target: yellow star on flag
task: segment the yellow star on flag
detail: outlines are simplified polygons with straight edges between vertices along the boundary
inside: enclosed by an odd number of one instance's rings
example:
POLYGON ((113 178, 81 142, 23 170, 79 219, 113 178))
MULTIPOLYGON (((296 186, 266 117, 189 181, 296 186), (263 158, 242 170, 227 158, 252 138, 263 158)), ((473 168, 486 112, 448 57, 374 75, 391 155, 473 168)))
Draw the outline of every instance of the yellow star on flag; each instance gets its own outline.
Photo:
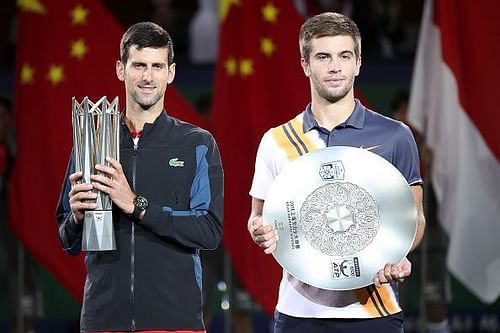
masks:
POLYGON ((262 16, 263 16, 263 20, 267 22, 275 23, 277 19, 277 17, 279 13, 278 9, 271 3, 267 3, 264 7, 261 8, 262 16))
POLYGON ((232 5, 241 5, 240 0, 221 0, 219 4, 219 17, 220 21, 224 21, 227 16, 232 5))
POLYGON ((64 80, 64 71, 63 66, 55 65, 51 65, 49 69, 49 71, 47 75, 48 80, 54 85, 56 85, 60 83, 60 82, 64 80))
POLYGON ((252 74, 253 74, 254 70, 253 69, 253 64, 251 60, 249 59, 243 59, 240 61, 240 65, 239 68, 241 76, 246 77, 252 74))
POLYGON ((71 42, 71 50, 70 55, 80 60, 84 57, 87 52, 87 47, 83 38, 78 39, 78 40, 71 42))
POLYGON ((24 63, 21 69, 21 84, 32 84, 34 81, 34 69, 28 63, 24 63))
POLYGON ((263 53, 268 57, 270 57, 274 52, 276 48, 272 38, 268 37, 264 37, 266 38, 261 38, 260 43, 260 48, 263 53))
POLYGON ((224 66, 226 70, 226 72, 229 76, 233 76, 236 74, 237 68, 237 62, 235 58, 233 57, 229 57, 225 62, 224 66))
POLYGON ((31 12, 39 14, 44 14, 46 13, 46 9, 45 7, 40 1, 36 0, 17 0, 17 4, 19 8, 28 12, 31 12))
POLYGON ((72 23, 75 25, 81 24, 85 24, 86 22, 89 11, 83 7, 79 4, 72 10, 71 9, 70 15, 72 18, 72 23))

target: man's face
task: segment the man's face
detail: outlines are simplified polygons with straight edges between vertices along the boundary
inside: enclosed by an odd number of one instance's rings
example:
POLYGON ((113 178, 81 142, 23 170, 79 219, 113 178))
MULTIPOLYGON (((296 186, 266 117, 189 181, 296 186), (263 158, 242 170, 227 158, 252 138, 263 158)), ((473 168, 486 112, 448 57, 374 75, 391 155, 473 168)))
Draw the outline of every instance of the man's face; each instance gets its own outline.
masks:
POLYGON ((134 46, 130 48, 128 61, 125 65, 119 61, 117 63, 117 75, 120 80, 125 82, 128 106, 140 106, 141 109, 147 110, 154 106, 163 105, 164 95, 168 84, 173 81, 175 74, 175 64, 168 65, 168 48, 144 48, 139 50, 134 46))
POLYGON ((325 36, 327 37, 314 38, 311 43, 311 51, 308 62, 304 59, 301 60, 304 72, 310 79, 312 87, 312 93, 318 97, 323 99, 333 104, 347 95, 352 92, 355 77, 359 74, 361 63, 360 59, 357 59, 354 52, 354 40, 349 36, 325 36))

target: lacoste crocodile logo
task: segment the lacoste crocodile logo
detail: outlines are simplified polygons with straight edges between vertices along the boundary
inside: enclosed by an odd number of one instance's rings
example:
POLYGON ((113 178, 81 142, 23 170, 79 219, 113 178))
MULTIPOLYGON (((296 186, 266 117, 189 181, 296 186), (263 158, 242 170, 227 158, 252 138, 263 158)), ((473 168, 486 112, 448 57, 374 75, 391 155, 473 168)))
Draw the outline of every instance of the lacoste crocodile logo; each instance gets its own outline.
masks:
POLYGON ((363 145, 360 146, 360 150, 361 149, 365 150, 370 151, 380 146, 380 145, 381 144, 367 147, 363 147, 363 145))
POLYGON ((173 158, 169 160, 169 166, 174 167, 183 167, 184 165, 184 161, 180 160, 178 159, 180 158, 173 158))

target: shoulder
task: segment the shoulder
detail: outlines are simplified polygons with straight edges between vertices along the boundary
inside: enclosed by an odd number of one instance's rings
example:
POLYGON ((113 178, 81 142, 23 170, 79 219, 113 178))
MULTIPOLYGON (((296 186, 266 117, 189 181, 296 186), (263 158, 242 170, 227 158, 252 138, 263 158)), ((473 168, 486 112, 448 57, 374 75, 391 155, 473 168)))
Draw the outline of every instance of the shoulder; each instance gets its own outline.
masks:
POLYGON ((211 143, 215 142, 213 135, 207 130, 193 124, 184 121, 174 117, 170 117, 173 122, 172 131, 174 135, 182 138, 182 140, 194 140, 203 142, 207 143, 211 143))
POLYGON ((404 125, 403 123, 399 121, 372 110, 368 108, 365 108, 366 122, 370 125, 375 124, 396 130, 402 125, 404 125))
POLYGON ((286 132, 293 130, 302 132, 302 129, 304 121, 304 112, 302 112, 297 115, 291 119, 287 120, 287 121, 269 129, 265 134, 266 135, 271 135, 285 131, 286 132))
POLYGON ((410 128, 402 122, 381 114, 375 111, 365 108, 365 126, 375 126, 378 130, 382 130, 388 134, 402 136, 412 136, 410 128))

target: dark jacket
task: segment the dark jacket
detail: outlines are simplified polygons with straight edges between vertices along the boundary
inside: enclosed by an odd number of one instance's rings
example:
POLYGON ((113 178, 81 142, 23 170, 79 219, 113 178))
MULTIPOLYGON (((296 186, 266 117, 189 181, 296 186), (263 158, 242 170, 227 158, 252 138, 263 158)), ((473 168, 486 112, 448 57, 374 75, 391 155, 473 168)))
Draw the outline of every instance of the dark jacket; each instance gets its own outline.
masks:
MULTIPOLYGON (((135 193, 148 199, 149 206, 141 223, 134 223, 118 208, 113 206, 113 221, 115 230, 117 251, 87 252, 85 259, 87 273, 81 317, 81 331, 118 330, 203 330, 202 314, 200 249, 215 249, 221 240, 223 207, 223 173, 218 148, 209 132, 162 113, 153 124, 145 124, 143 135, 135 147, 126 125, 121 125, 120 162, 131 187, 135 193)), ((81 250, 82 226, 74 223, 71 217, 68 195, 71 187, 68 177, 75 169, 71 158, 56 213, 60 238, 64 250, 72 254, 78 254, 81 250)))

